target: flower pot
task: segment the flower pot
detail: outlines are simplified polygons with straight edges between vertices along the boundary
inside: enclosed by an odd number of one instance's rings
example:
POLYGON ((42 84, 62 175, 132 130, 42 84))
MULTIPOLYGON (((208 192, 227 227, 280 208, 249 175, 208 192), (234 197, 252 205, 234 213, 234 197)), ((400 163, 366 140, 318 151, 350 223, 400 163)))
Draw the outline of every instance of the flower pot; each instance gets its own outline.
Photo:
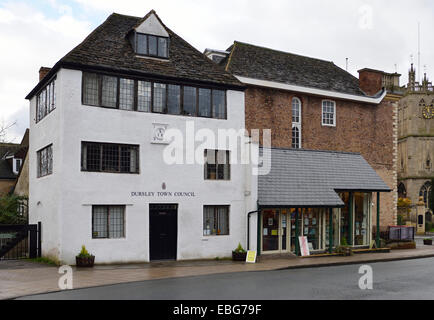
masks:
POLYGON ((423 242, 424 240, 424 245, 432 245, 432 241, 434 240, 430 239, 424 239, 423 242))
POLYGON ((76 256, 76 266, 79 267, 92 267, 94 266, 95 256, 91 255, 93 256, 87 257, 82 257, 76 256))
POLYGON ((232 260, 235 261, 246 261, 247 253, 248 252, 237 252, 233 251, 232 254, 232 260))

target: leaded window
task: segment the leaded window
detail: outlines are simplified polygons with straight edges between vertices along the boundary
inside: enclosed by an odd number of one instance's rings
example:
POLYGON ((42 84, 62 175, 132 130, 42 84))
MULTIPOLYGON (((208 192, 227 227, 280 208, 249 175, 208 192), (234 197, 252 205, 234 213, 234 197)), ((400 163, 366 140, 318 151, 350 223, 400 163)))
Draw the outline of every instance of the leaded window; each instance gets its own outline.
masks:
POLYGON ((163 113, 165 112, 166 100, 166 85, 164 84, 158 83, 154 83, 153 98, 153 112, 159 113, 163 113))
MULTIPOLYGON (((113 108, 143 112, 166 113, 176 115, 181 115, 207 117, 211 117, 217 119, 226 119, 226 94, 224 90, 213 89, 157 82, 114 77, 115 76, 101 75, 90 73, 83 73, 82 94, 82 103, 88 105, 113 108)), ((38 105, 46 105, 46 95, 40 95, 37 99, 38 105)), ((55 101, 54 86, 50 90, 51 101, 55 101)), ((37 118, 41 118, 45 111, 38 110, 37 118)))
POLYGON ((117 104, 117 86, 118 82, 116 77, 109 76, 103 75, 102 78, 102 93, 101 104, 105 107, 116 108, 117 104))
POLYGON ((167 37, 163 37, 138 33, 136 33, 136 53, 141 55, 152 56, 150 57, 168 58, 168 43, 169 41, 167 37))
POLYGON ((151 82, 139 81, 138 82, 138 93, 137 110, 139 111, 146 112, 150 112, 151 110, 151 102, 152 86, 151 82))
POLYGON ((203 236, 214 236, 229 235, 229 206, 204 206, 203 219, 203 236))
POLYGON ((230 180, 230 152, 225 150, 204 150, 205 164, 204 166, 205 168, 204 176, 205 180, 230 180))
POLYGON ((325 126, 336 126, 336 105, 334 101, 326 100, 325 99, 322 103, 322 125, 325 126))
POLYGON ((184 115, 195 116, 196 114, 197 93, 197 88, 194 87, 184 86, 183 108, 183 111, 184 115))
POLYGON ((120 85, 119 104, 119 108, 125 110, 133 110, 134 108, 134 80, 121 78, 120 81, 120 85))
POLYGON ((92 239, 108 239, 125 238, 125 206, 107 206, 94 205, 92 208, 92 239))
POLYGON ((44 118, 56 108, 56 104, 55 83, 56 79, 53 79, 50 83, 45 86, 36 97, 36 122, 38 122, 44 118))
POLYGON ((42 149, 37 152, 37 177, 43 177, 52 174, 53 170, 53 160, 52 145, 50 145, 42 149))
POLYGON ((222 119, 226 119, 226 96, 225 91, 221 90, 213 90, 212 96, 213 106, 213 118, 222 119))
POLYGON ((106 143, 82 142, 82 171, 118 173, 139 173, 139 146, 135 145, 112 144, 106 143))
POLYGON ((181 94, 181 87, 178 85, 168 85, 168 93, 167 98, 168 96, 167 107, 167 113, 170 114, 179 115, 181 112, 181 98, 180 100, 181 94))
POLYGON ((199 110, 198 116, 203 117, 211 117, 211 108, 212 110, 211 101, 211 91, 212 90, 208 89, 199 88, 198 92, 199 92, 199 110))

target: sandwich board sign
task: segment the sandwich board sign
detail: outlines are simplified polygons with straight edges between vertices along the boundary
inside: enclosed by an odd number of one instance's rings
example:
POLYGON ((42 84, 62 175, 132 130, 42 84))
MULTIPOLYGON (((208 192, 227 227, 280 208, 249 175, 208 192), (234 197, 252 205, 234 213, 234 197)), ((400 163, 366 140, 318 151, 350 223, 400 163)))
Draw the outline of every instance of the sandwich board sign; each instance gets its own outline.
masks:
POLYGON ((257 252, 255 251, 248 251, 247 254, 246 259, 246 263, 256 263, 257 252))
POLYGON ((299 241, 301 254, 304 258, 304 256, 309 256, 310 254, 309 246, 308 241, 306 236, 301 236, 300 238, 299 236, 299 241))

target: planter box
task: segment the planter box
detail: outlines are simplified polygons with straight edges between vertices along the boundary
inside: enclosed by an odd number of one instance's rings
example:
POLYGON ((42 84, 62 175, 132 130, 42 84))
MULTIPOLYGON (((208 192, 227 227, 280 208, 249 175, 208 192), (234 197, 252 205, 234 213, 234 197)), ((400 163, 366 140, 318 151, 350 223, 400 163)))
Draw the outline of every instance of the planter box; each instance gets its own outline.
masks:
POLYGON ((424 245, 432 245, 432 241, 434 240, 430 239, 424 239, 424 245))
POLYGON ((94 266, 95 256, 92 255, 91 257, 76 257, 76 266, 79 267, 92 267, 94 266))
POLYGON ((245 262, 246 261, 247 253, 247 252, 242 253, 234 252, 233 250, 232 255, 232 260, 235 261, 241 261, 245 262))

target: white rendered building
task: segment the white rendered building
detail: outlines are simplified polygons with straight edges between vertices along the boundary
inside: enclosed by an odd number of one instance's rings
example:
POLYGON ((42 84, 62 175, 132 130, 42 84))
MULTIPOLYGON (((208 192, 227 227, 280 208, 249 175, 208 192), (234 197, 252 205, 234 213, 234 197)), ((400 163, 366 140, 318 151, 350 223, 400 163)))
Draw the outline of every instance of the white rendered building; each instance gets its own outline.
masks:
MULTIPOLYGON (((152 10, 143 18, 113 14, 81 43, 57 63, 45 76, 27 97, 30 101, 29 192, 29 207, 30 223, 42 222, 42 254, 72 265, 83 244, 96 258, 95 263, 143 262, 156 260, 210 259, 229 256, 238 243, 247 246, 247 213, 256 210, 257 194, 257 178, 251 175, 251 166, 225 160, 241 157, 242 138, 235 144, 217 145, 203 137, 203 133, 213 133, 217 138, 219 129, 241 130, 245 128, 244 86, 235 78, 216 65, 165 26, 152 10), (180 138, 181 143, 173 147, 172 137, 180 138), (179 162, 173 165, 167 159, 179 162)), ((253 222, 251 230, 257 230, 253 222)))

